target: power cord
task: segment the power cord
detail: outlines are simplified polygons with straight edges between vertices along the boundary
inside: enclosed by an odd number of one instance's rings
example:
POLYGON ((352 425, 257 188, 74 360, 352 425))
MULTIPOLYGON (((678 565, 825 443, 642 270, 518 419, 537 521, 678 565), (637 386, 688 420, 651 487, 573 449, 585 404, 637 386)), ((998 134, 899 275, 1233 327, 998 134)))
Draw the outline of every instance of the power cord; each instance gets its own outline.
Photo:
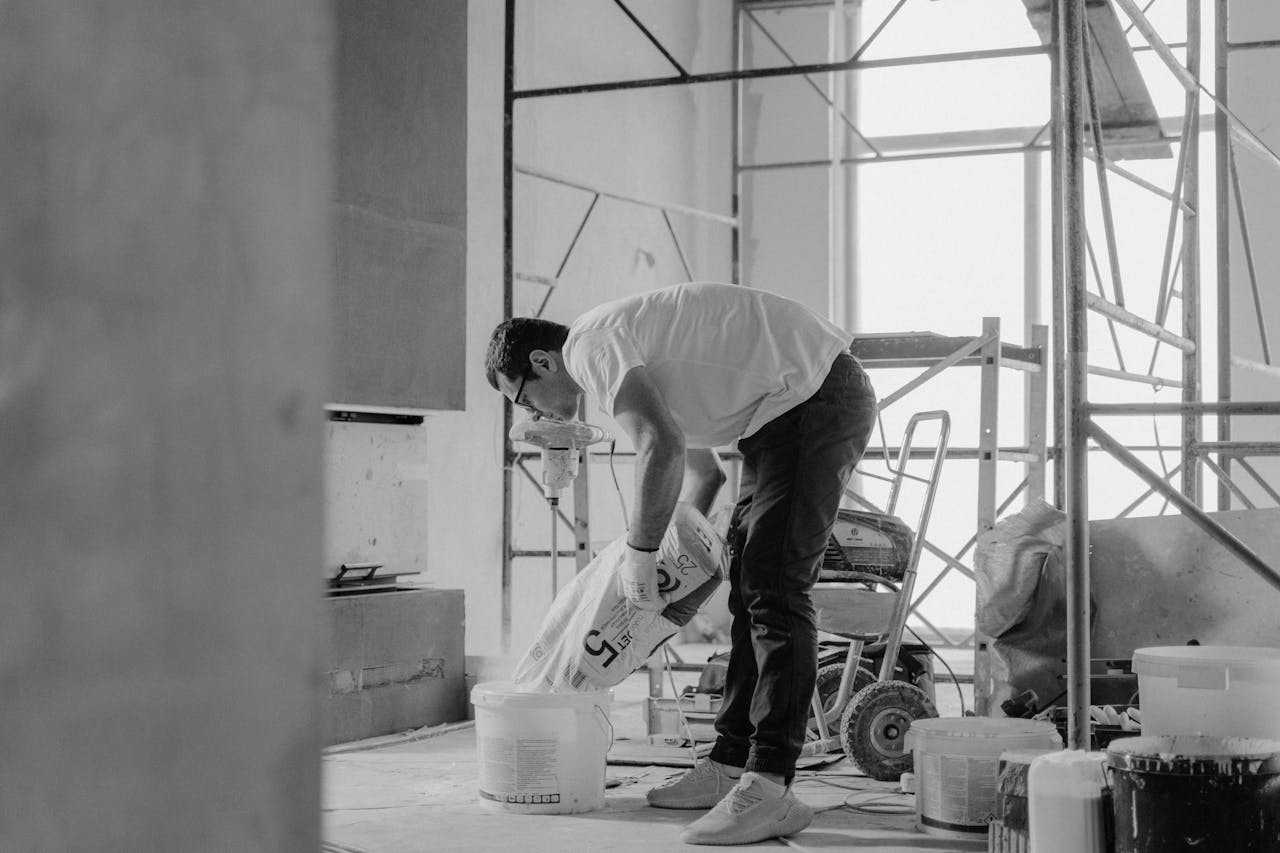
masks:
POLYGON ((617 475, 615 465, 615 453, 617 441, 616 438, 610 441, 608 458, 610 471, 613 483, 619 500, 624 528, 629 534, 629 515, 622 490, 617 475))
POLYGON ((814 809, 815 813, 822 811, 830 811, 842 808, 862 814, 891 815, 912 814, 915 810, 914 803, 908 805, 899 798, 914 796, 900 791, 869 789, 863 786, 844 784, 835 781, 829 777, 814 776, 795 780, 798 782, 814 782, 850 792, 844 798, 840 804, 821 809, 814 809), (853 798, 869 795, 872 798, 855 802, 853 798))
POLYGON ((675 684, 673 671, 671 667, 669 646, 664 642, 662 646, 664 668, 673 694, 679 723, 689 743, 689 749, 691 762, 696 765, 698 759, 696 741, 683 709, 680 699, 680 694, 675 684))
POLYGON ((963 692, 961 689, 959 680, 950 666, 937 652, 932 646, 927 643, 911 628, 904 624, 904 628, 912 634, 917 640, 929 650, 929 653, 939 661, 947 671, 957 691, 960 702, 961 716, 966 716, 966 706, 963 692))

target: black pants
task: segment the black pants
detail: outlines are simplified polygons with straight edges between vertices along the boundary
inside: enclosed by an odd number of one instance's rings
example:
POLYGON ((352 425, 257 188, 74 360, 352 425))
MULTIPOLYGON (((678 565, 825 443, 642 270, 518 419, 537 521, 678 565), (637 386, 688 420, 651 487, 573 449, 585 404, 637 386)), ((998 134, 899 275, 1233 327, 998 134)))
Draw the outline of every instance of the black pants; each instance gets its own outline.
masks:
POLYGON ((792 777, 804 740, 817 669, 817 631, 811 593, 846 483, 866 447, 875 421, 876 399, 868 377, 851 353, 840 353, 818 393, 738 443, 743 459, 740 494, 729 531, 731 647, 722 706, 716 719, 717 741, 709 756, 720 763, 792 777))

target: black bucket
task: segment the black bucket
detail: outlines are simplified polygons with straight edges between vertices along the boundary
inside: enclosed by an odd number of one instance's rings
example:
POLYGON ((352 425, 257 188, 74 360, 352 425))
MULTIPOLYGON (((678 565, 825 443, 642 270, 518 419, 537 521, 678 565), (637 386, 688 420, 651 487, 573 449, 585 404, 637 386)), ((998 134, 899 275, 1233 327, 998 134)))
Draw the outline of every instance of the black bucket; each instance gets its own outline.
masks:
POLYGON ((1111 777, 1115 826, 1115 853, 1174 853, 1178 851, 1237 853, 1280 853, 1280 741, 1183 735, 1126 738, 1114 741, 1107 747, 1107 763, 1111 777))

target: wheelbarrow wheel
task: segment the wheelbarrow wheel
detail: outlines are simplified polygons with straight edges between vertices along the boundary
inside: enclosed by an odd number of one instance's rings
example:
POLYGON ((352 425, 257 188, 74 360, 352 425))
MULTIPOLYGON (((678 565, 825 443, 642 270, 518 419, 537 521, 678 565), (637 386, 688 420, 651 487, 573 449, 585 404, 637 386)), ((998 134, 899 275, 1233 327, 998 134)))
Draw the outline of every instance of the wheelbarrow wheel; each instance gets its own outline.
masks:
POLYGON ((846 753, 866 775, 881 781, 897 781, 902 773, 912 770, 912 756, 905 744, 906 732, 914 720, 937 717, 936 707, 923 690, 904 681, 875 682, 862 690, 851 699, 841 718, 840 737, 846 753))
MULTIPOLYGON (((845 667, 844 662, 826 664, 818 670, 815 689, 821 701, 829 731, 834 735, 837 732, 844 708, 836 706, 840 683, 845 667)), ((875 677, 869 670, 858 666, 850 694, 851 698, 867 686, 875 682, 875 677)), ((816 740, 820 737, 816 719, 811 708, 807 723, 807 739, 816 740)))

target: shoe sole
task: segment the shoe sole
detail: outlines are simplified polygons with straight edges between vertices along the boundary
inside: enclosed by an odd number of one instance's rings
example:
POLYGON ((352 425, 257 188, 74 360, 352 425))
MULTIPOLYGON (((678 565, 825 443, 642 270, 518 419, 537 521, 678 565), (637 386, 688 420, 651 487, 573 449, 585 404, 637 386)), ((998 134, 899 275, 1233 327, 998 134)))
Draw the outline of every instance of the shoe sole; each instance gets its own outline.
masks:
POLYGON ((717 805, 725 794, 718 794, 713 796, 696 799, 684 798, 677 800, 664 800, 647 798, 648 803, 651 807, 676 810, 707 810, 717 805))
POLYGON ((811 824, 813 816, 812 809, 804 803, 797 801, 780 820, 768 826, 755 827, 751 832, 731 833, 723 833, 701 837, 692 836, 686 829, 681 836, 683 843, 694 845, 742 845, 756 843, 777 837, 788 836, 801 832, 811 824))

